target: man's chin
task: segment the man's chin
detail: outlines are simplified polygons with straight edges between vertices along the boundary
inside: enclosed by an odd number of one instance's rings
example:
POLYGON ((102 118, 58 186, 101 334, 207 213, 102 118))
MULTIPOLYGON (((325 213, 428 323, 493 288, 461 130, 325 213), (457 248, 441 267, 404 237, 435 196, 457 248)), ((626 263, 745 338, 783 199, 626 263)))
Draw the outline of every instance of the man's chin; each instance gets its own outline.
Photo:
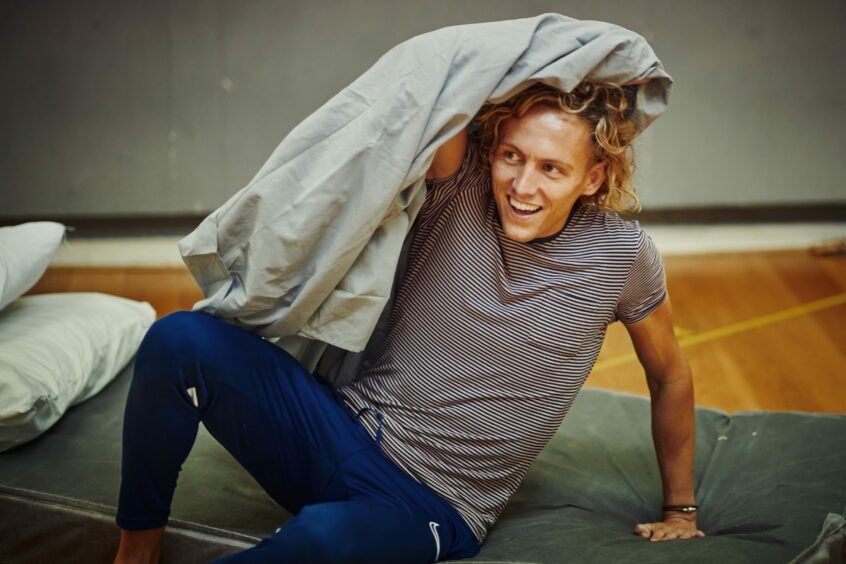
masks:
MULTIPOLYGON (((500 214, 500 222, 504 235, 510 240, 523 243, 531 241, 539 237, 535 221, 516 221, 512 220, 507 212, 504 214, 500 214)), ((536 217, 531 219, 538 219, 536 217)))
POLYGON ((521 243, 525 243, 537 238, 537 236, 534 231, 530 232, 524 229, 519 229, 519 230, 507 228, 503 230, 505 237, 513 241, 521 243))

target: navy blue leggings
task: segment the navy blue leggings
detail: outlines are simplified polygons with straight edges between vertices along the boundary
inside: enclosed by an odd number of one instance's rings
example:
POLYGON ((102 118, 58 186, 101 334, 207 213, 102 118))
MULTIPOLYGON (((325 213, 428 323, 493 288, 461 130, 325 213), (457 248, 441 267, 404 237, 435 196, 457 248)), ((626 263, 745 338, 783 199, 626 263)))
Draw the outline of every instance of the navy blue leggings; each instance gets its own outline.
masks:
POLYGON ((253 548, 224 558, 222 562, 425 562, 472 557, 480 548, 469 527, 451 505, 388 460, 334 387, 315 378, 285 351, 254 335, 200 312, 175 312, 155 322, 146 335, 136 357, 135 372, 126 406, 123 434, 122 480, 116 524, 126 530, 158 528, 166 524, 179 471, 193 444, 201 421, 209 431, 281 506, 294 515, 277 532, 253 548))

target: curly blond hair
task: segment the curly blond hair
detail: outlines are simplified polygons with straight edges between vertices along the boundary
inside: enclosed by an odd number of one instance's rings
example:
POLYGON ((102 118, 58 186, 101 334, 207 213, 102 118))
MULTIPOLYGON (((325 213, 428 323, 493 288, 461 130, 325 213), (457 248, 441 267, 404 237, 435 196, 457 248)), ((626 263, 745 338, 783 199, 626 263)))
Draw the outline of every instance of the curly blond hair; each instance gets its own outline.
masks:
POLYGON ((471 123, 477 128, 481 151, 481 165, 487 171, 491 170, 487 155, 498 145, 501 123, 511 117, 521 117, 532 107, 539 104, 580 116, 586 120, 592 131, 593 151, 596 162, 606 162, 606 179, 594 195, 580 197, 582 203, 596 206, 607 211, 622 212, 636 212, 641 209, 632 181, 635 170, 633 142, 638 133, 637 125, 633 118, 635 89, 611 83, 583 81, 571 92, 565 92, 543 83, 537 83, 501 103, 483 105, 471 123))

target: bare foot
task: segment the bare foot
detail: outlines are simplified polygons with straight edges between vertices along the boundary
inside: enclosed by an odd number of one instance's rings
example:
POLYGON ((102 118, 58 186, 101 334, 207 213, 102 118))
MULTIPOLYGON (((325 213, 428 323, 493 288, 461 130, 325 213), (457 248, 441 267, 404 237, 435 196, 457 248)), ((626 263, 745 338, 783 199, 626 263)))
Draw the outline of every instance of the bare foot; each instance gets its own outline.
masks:
POLYGON ((114 562, 116 564, 157 564, 159 560, 159 554, 164 527, 161 528, 135 531, 130 531, 121 529, 120 542, 114 562))

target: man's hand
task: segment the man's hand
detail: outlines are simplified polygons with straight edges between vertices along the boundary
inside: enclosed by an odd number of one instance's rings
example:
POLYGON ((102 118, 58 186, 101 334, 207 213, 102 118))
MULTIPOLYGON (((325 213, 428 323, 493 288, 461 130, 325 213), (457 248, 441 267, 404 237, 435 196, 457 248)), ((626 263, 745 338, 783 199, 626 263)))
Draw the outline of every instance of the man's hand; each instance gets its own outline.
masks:
POLYGON ((652 541, 657 541, 675 539, 686 539, 705 536, 703 531, 697 529, 695 518, 679 515, 666 515, 662 521, 653 523, 640 523, 635 525, 634 529, 634 533, 639 535, 652 541))

